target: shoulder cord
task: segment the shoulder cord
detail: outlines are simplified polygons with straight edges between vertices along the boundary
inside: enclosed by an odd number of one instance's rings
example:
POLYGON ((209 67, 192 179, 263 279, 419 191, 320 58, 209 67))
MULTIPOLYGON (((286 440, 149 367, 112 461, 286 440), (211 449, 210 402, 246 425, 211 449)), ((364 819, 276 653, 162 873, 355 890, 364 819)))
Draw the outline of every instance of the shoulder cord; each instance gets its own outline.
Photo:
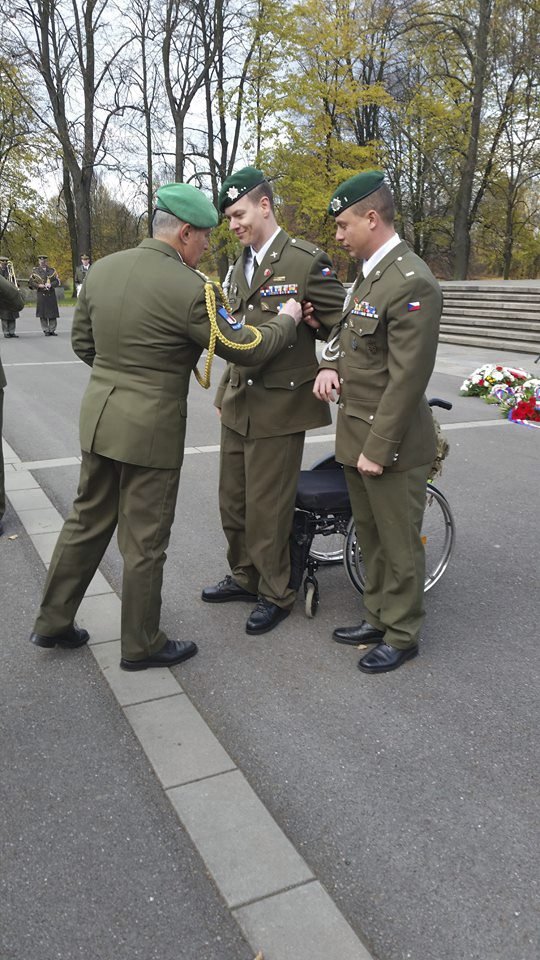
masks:
MULTIPOLYGON (((248 330, 253 333, 254 339, 248 343, 239 344, 226 338, 221 331, 217 322, 217 316, 216 297, 213 283, 206 282, 204 288, 206 305, 210 324, 210 335, 205 364, 204 375, 200 374, 196 367, 194 371, 195 376, 200 385, 205 389, 210 388, 210 377, 217 339, 226 346, 239 351, 254 349, 262 340, 262 334, 256 327, 249 325, 244 325, 244 329, 248 330)), ((222 295, 223 304, 229 313, 230 307, 220 287, 218 287, 222 295)))

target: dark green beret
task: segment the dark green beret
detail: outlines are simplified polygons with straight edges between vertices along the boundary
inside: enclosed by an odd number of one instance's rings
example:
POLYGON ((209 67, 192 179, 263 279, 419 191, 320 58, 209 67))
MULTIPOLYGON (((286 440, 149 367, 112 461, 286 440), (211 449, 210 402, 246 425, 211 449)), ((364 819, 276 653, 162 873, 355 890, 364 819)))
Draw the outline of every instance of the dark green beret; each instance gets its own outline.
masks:
POLYGON ((39 257, 38 255, 38 260, 44 260, 48 259, 48 255, 40 255, 39 257))
POLYGON ((171 183, 158 188, 156 202, 157 209, 168 213, 197 228, 209 228, 217 226, 219 218, 216 209, 209 199, 198 189, 192 185, 181 183, 171 183))
POLYGON ((350 206, 362 200, 377 190, 383 184, 385 175, 383 171, 379 170, 370 170, 357 174, 343 182, 334 192, 330 201, 328 209, 328 213, 334 217, 350 206))
POLYGON ((230 205, 236 202, 251 190, 267 180, 262 171, 250 166, 243 168, 229 176, 223 183, 218 196, 218 206, 221 213, 230 205))

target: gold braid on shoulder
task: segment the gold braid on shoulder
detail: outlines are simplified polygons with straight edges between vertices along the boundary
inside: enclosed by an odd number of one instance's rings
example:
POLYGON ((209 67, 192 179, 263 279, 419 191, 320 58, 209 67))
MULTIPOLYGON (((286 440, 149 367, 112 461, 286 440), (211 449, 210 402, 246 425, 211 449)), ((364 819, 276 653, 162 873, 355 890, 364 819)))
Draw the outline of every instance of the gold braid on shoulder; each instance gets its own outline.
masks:
MULTIPOLYGON (((206 305, 210 324, 210 336, 205 364, 204 375, 200 374, 196 367, 194 371, 195 376, 200 385, 205 389, 209 389, 212 363, 214 358, 216 341, 218 340, 226 346, 242 351, 254 349, 262 340, 262 335, 256 327, 249 325, 244 325, 244 329, 248 330, 253 333, 254 339, 248 343, 239 343, 230 340, 221 332, 217 320, 217 307, 214 283, 207 281, 204 288, 206 305)), ((230 313, 230 307, 220 286, 216 284, 218 287, 223 305, 230 313)))

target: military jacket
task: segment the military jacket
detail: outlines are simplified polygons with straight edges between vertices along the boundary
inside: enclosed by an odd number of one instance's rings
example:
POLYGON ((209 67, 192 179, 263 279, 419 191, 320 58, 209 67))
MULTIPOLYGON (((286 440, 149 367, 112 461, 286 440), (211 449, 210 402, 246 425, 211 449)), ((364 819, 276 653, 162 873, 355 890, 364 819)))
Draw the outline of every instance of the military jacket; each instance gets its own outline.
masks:
POLYGON ((58 302, 54 288, 58 287, 60 283, 58 276, 55 270, 51 266, 43 267, 37 266, 33 268, 28 285, 32 289, 36 289, 37 293, 37 297, 36 316, 48 319, 58 318, 59 314, 58 302), (38 289, 39 284, 45 284, 49 284, 48 288, 44 289, 38 289))
MULTIPOLYGON (((162 240, 146 239, 137 248, 113 254, 95 262, 82 288, 74 314, 72 344, 77 356, 92 367, 92 374, 82 402, 80 417, 81 449, 121 461, 148 467, 177 468, 182 462, 186 427, 188 386, 191 374, 210 338, 210 324, 205 298, 205 278, 182 262, 176 251, 162 240)), ((270 316, 261 329, 263 340, 253 349, 241 349, 255 340, 252 331, 238 325, 222 306, 216 317, 219 330, 228 343, 217 340, 215 352, 229 361, 240 354, 245 364, 258 364, 296 341, 296 327, 291 316, 270 316)))
POLYGON ((86 278, 91 268, 91 264, 86 270, 81 264, 75 268, 74 282, 77 284, 82 284, 86 278))
MULTIPOLYGON (((0 320, 10 321, 15 320, 19 317, 19 310, 23 307, 15 308, 6 301, 1 295, 0 297, 0 320)), ((0 277, 10 284, 11 287, 18 290, 9 279, 8 271, 7 267, 0 266, 0 277)))
POLYGON ((428 463, 435 457, 436 441, 432 415, 424 393, 434 367, 442 306, 442 294, 438 283, 425 263, 403 241, 392 249, 367 277, 360 276, 347 296, 342 319, 332 334, 333 339, 324 352, 321 367, 337 369, 341 387, 336 435, 336 457, 339 462, 355 466, 361 451, 369 459, 391 470, 400 471, 428 463))
MULTIPOLYGON (((297 342, 257 367, 248 369, 241 358, 227 367, 216 395, 215 403, 221 410, 223 424, 244 436, 254 438, 285 435, 326 425, 331 422, 330 411, 314 397, 312 390, 318 367, 315 349, 316 336, 314 331, 302 322, 298 328, 297 342)), ((323 326, 324 338, 340 318, 345 294, 328 257, 322 250, 307 241, 291 239, 282 229, 255 272, 251 286, 246 283, 243 255, 233 265, 228 285, 228 295, 232 314, 240 321, 258 326, 270 317, 277 317, 280 306, 291 297, 298 301, 307 300, 313 303, 316 316, 323 326)))
MULTIPOLYGON (((7 311, 11 310, 16 312, 22 309, 24 305, 24 298, 19 289, 2 276, 0 276, 0 311, 7 311)), ((1 360, 0 361, 0 390, 6 386, 6 380, 1 360)))

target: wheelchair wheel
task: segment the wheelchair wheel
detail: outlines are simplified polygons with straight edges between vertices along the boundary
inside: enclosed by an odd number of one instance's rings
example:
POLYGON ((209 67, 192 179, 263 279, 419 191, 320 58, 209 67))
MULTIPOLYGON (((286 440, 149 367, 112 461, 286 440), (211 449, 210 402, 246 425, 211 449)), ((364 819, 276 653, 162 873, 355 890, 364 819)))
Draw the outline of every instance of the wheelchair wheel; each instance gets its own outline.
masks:
MULTIPOLYGON (((428 483, 426 494, 426 505, 421 534, 426 552, 426 567, 425 592, 431 589, 443 575, 448 565, 455 544, 455 530, 453 516, 446 497, 433 484, 428 483)), ((353 586, 358 592, 363 593, 365 582, 365 568, 361 550, 356 537, 354 518, 350 518, 345 543, 344 561, 347 574, 353 586)))
POLYGON ((304 583, 305 607, 305 613, 308 618, 313 618, 317 612, 319 601, 319 593, 318 584, 316 580, 306 576, 304 583))

